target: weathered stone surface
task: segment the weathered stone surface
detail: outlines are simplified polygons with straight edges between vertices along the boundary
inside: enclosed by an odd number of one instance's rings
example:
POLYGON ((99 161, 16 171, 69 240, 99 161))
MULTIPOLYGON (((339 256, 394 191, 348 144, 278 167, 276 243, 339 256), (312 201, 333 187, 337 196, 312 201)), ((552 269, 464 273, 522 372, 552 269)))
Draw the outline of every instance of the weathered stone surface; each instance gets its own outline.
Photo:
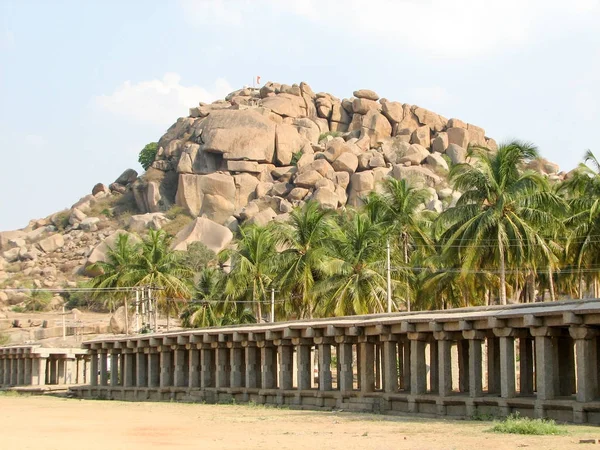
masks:
POLYGON ((126 169, 115 181, 115 183, 120 184, 118 185, 126 186, 132 183, 137 179, 138 173, 133 169, 126 169))
POLYGON ((297 175, 295 181, 295 185, 299 187, 310 188, 314 187, 315 183, 324 177, 316 170, 308 170, 297 175))
POLYGON ((262 100, 262 106, 271 110, 275 113, 282 116, 295 118, 296 117, 307 116, 307 111, 306 104, 303 98, 295 95, 282 93, 272 97, 267 97, 262 100))
POLYGON ((271 171, 271 176, 275 179, 283 181, 288 181, 291 177, 293 175, 298 171, 297 167, 293 166, 286 166, 282 167, 277 167, 271 171))
POLYGON ((379 98, 379 96, 375 91, 367 89, 361 89, 353 92, 353 95, 358 98, 362 99, 366 99, 374 101, 377 101, 379 98))
POLYGON ((247 205, 249 201, 255 198, 255 194, 256 188, 259 183, 258 179, 248 173, 241 173, 241 174, 234 175, 235 190, 236 189, 234 205, 236 210, 247 205))
POLYGON ((420 145, 428 149, 431 145, 430 136, 430 130, 428 126, 423 126, 418 128, 412 133, 411 138, 411 143, 420 145))
POLYGON ((434 187, 442 182, 442 179, 430 170, 424 167, 418 166, 411 166, 407 167, 400 164, 393 165, 392 176, 397 179, 406 179, 418 187, 434 187))
POLYGON ((293 124, 296 128, 300 136, 308 141, 313 144, 317 144, 320 134, 323 132, 319 126, 316 122, 308 118, 297 118, 293 120, 293 124))
POLYGON ((120 306, 111 316, 109 322, 109 329, 111 333, 116 334, 124 334, 132 329, 133 319, 133 314, 126 314, 125 306, 120 306))
POLYGON ((402 163, 409 162, 414 165, 418 165, 422 163, 430 154, 428 150, 422 146, 418 144, 412 144, 406 150, 403 155, 398 162, 402 164, 402 163))
POLYGON ((465 162, 466 158, 467 150, 464 148, 453 143, 450 143, 446 151, 446 155, 450 158, 453 164, 460 164, 465 162))
MULTIPOLYGON (((213 210, 218 204, 225 205, 217 199, 212 199, 212 205, 207 207, 206 211, 203 211, 206 195, 219 196, 225 199, 231 204, 231 208, 227 204, 227 211, 233 208, 233 201, 235 200, 236 190, 234 179, 230 174, 214 173, 206 175, 199 175, 181 174, 179 177, 179 183, 176 198, 176 203, 181 206, 187 209, 189 213, 195 216, 206 214, 208 210, 213 210)), ((226 211, 222 211, 220 215, 223 215, 226 211)), ((231 216, 230 212, 226 217, 231 216)))
POLYGON ((135 232, 142 233, 149 229, 156 230, 160 230, 164 224, 170 221, 163 213, 154 212, 156 213, 149 213, 138 215, 134 215, 130 217, 128 226, 130 230, 135 232))
POLYGON ((5 260, 10 263, 18 261, 21 249, 18 247, 17 247, 4 251, 2 255, 5 260))
POLYGON ((420 123, 428 127, 431 131, 435 132, 439 132, 443 130, 447 125, 448 121, 443 117, 426 109, 418 107, 414 107, 414 113, 420 123))
POLYGON ((186 251, 189 245, 195 242, 200 242, 213 252, 218 253, 227 247, 233 239, 233 235, 231 231, 228 227, 219 224, 205 217, 198 217, 180 231, 175 237, 171 246, 172 250, 186 251))
POLYGON ((467 148, 469 143, 469 135, 468 130, 464 128, 453 127, 447 129, 448 141, 449 144, 454 144, 459 146, 463 148, 467 148))
POLYGON ((272 163, 275 149, 275 124, 267 118, 254 110, 228 111, 214 111, 206 118, 202 120, 198 128, 201 133, 202 144, 200 148, 204 151, 222 154, 225 159, 241 159, 272 163))
POLYGON ((485 146, 486 144, 485 133, 484 129, 471 124, 467 124, 467 129, 469 138, 469 144, 480 146, 485 146))
POLYGON ((402 122, 404 115, 404 111, 402 103, 396 102, 382 101, 382 111, 383 115, 387 117, 389 121, 396 124, 402 122))
POLYGON ((368 136, 370 140, 370 146, 373 147, 377 146, 382 140, 391 136, 392 131, 392 127, 387 118, 377 111, 371 110, 365 115, 362 121, 361 137, 368 136))
POLYGON ((227 163, 227 167, 228 171, 233 172, 261 173, 263 169, 259 163, 255 161, 230 160, 229 160, 227 163))
POLYGON ((100 220, 98 217, 88 217, 81 221, 80 226, 81 230, 89 232, 97 231, 100 220))
POLYGON ((370 111, 378 111, 381 107, 381 105, 375 101, 363 98, 355 98, 353 101, 353 107, 354 115, 359 114, 365 114, 370 111))
POLYGON ((447 127, 450 128, 460 128, 467 129, 467 124, 464 122, 460 120, 455 118, 452 118, 448 120, 447 127))
POLYGON ((327 143, 326 149, 323 153, 327 161, 331 163, 337 159, 342 153, 351 151, 351 149, 343 139, 339 138, 335 138, 327 143))
POLYGON ((336 158, 332 165, 333 169, 337 172, 347 172, 351 174, 355 172, 358 166, 358 159, 356 155, 350 152, 344 152, 336 158))
POLYGON ((321 176, 326 177, 333 177, 334 171, 332 167, 326 159, 321 158, 314 161, 309 165, 304 167, 300 170, 300 175, 306 171, 314 170, 318 172, 321 176))
POLYGON ((17 231, 10 231, 0 232, 0 250, 4 250, 8 249, 8 242, 13 239, 25 237, 26 233, 26 232, 19 230, 15 230, 17 231))
POLYGON ((249 224, 253 224, 259 226, 265 226, 278 215, 270 206, 257 214, 247 221, 249 224))
POLYGON ((363 171, 365 172, 354 173, 350 178, 350 187, 352 191, 359 192, 372 191, 374 187, 374 176, 372 171, 363 171))
POLYGON ((341 103, 335 102, 337 103, 333 103, 332 108, 331 121, 345 124, 349 124, 352 119, 351 115, 344 109, 341 103))
POLYGON ((427 164, 428 164, 434 168, 442 169, 443 170, 448 171, 449 169, 448 165, 446 161, 441 155, 442 154, 437 153, 433 153, 428 155, 426 159, 427 164))
POLYGON ((384 156, 380 153, 376 153, 370 158, 369 163, 369 167, 371 168, 384 167, 386 166, 386 162, 384 156))
POLYGON ((418 119, 412 110, 411 105, 405 104, 403 106, 403 117, 401 121, 394 127, 394 134, 406 134, 410 135, 416 129, 420 126, 418 119), (402 130, 406 130, 406 132, 402 132, 402 130))
POLYGON ((446 132, 442 132, 437 134, 437 136, 433 139, 432 144, 432 151, 439 153, 444 153, 448 146, 448 136, 446 132))
POLYGON ((98 183, 93 187, 92 191, 92 195, 96 196, 98 194, 103 193, 107 193, 109 192, 109 188, 104 184, 102 183, 98 183))
POLYGON ((283 165, 289 165, 294 154, 300 152, 309 142, 299 134, 297 128, 291 125, 281 124, 282 125, 277 125, 275 138, 276 140, 276 159, 278 164, 283 165))
POLYGON ((226 197, 219 195, 206 193, 204 196, 200 213, 201 217, 207 217, 216 222, 222 224, 235 212, 234 197, 226 197))
POLYGON ((339 200, 338 196, 334 191, 327 187, 320 187, 314 192, 312 199, 317 202, 323 207, 329 209, 333 209, 337 208, 339 200))
POLYGON ((38 247, 46 253, 51 253, 64 246, 65 242, 63 236, 59 233, 50 236, 38 242, 38 247))
POLYGON ((309 190, 304 188, 296 187, 291 190, 287 197, 290 201, 298 201, 304 199, 306 196, 310 191, 309 190))
POLYGON ((78 208, 73 208, 69 217, 69 224, 74 225, 81 222, 83 220, 88 216, 84 213, 78 208))
MULTIPOLYGON (((112 248, 114 249, 119 235, 124 234, 129 235, 129 242, 133 244, 141 242, 140 238, 136 235, 132 233, 129 233, 123 230, 117 230, 108 236, 94 248, 90 253, 87 259, 86 265, 90 265, 99 261, 106 261, 108 251, 112 248)), ((94 275, 88 272, 89 275, 94 275)))
POLYGON ((407 150, 410 148, 410 144, 404 141, 401 137, 395 136, 396 137, 384 140, 381 146, 385 160, 389 163, 394 164, 398 163, 402 157, 406 154, 407 150))
POLYGON ((497 142, 493 139, 492 138, 488 138, 487 140, 486 138, 486 147, 490 150, 494 152, 495 152, 498 150, 498 146, 497 142))

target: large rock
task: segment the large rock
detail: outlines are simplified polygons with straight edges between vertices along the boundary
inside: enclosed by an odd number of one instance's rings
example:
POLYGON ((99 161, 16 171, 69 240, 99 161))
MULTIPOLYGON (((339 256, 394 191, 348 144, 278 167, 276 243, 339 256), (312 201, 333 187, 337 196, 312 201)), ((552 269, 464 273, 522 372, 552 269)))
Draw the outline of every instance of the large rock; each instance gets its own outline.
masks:
POLYGON ((10 240, 18 238, 23 238, 25 237, 27 233, 26 232, 19 230, 15 230, 17 231, 10 231, 0 232, 0 251, 8 249, 8 244, 10 240))
POLYGON ((339 200, 338 196, 335 191, 327 187, 322 187, 317 189, 313 195, 312 199, 320 204, 323 208, 332 209, 337 208, 339 200))
POLYGON ((445 171, 448 171, 449 169, 448 165, 446 161, 442 156, 441 154, 435 152, 433 153, 428 155, 426 159, 427 164, 428 164, 434 168, 441 169, 445 171))
POLYGON ((247 173, 242 173, 240 174, 234 175, 234 180, 236 192, 234 205, 236 210, 241 207, 247 206, 248 202, 255 198, 255 194, 256 188, 260 181, 255 177, 247 173))
POLYGON ((485 147, 486 145, 485 131, 484 129, 471 124, 467 124, 467 129, 469 138, 469 144, 485 147))
POLYGON ((427 126, 431 131, 436 132, 441 132, 447 125, 448 120, 437 114, 423 108, 415 107, 413 112, 418 119, 420 123, 427 126))
POLYGON ((297 128, 291 125, 285 124, 279 124, 276 128, 275 141, 276 139, 276 160, 279 165, 289 165, 294 154, 302 151, 305 146, 310 145, 309 141, 302 137, 299 133, 297 128))
POLYGON ((298 187, 309 188, 313 188, 316 183, 324 177, 316 170, 309 170, 297 175, 294 184, 298 187))
POLYGON ((428 149, 431 145, 430 136, 430 130, 428 126, 423 126, 418 128, 412 133, 410 142, 413 144, 418 144, 428 149))
POLYGON ((172 250, 186 251, 189 245, 195 242, 200 242, 213 252, 217 254, 228 246, 233 239, 233 235, 230 229, 207 218, 199 217, 182 229, 175 237, 171 246, 172 250))
POLYGON ((435 152, 440 153, 444 153, 446 150, 448 146, 448 136, 446 132, 442 132, 437 134, 437 136, 433 139, 432 144, 432 151, 435 152))
POLYGON ((422 163, 430 154, 428 150, 422 146, 418 144, 411 144, 405 152, 398 162, 402 164, 402 163, 409 162, 413 165, 418 165, 422 163))
POLYGON ((450 158, 453 164, 461 164, 465 162, 466 158, 467 150, 461 146, 451 143, 448 147, 446 151, 446 155, 450 158))
POLYGON ((353 110, 355 114, 365 114, 368 112, 373 110, 376 111, 380 109, 381 105, 375 101, 363 98, 355 98, 353 101, 353 110))
POLYGON ((149 213, 138 215, 134 215, 130 217, 128 226, 130 230, 135 232, 142 233, 150 229, 155 230, 159 230, 170 220, 162 213, 157 213, 149 213))
POLYGON ((322 132, 318 124, 314 121, 308 118, 297 118, 293 120, 293 124, 296 128, 300 136, 307 140, 313 144, 317 144, 321 133, 322 132))
POLYGON ((179 183, 177 191, 176 200, 177 204, 187 209, 192 216, 205 215, 214 220, 220 222, 216 217, 216 215, 229 217, 235 208, 233 202, 235 201, 236 189, 234 179, 231 175, 222 173, 212 173, 214 174, 202 175, 181 174, 179 177, 179 183), (209 199, 205 198, 208 195, 213 196, 209 199), (221 197, 221 199, 216 199, 213 197, 221 197), (221 210, 215 209, 222 206, 221 210))
POLYGON ((58 233, 50 236, 38 242, 38 247, 46 253, 51 253, 64 246, 65 242, 63 236, 58 233))
POLYGON ((106 263, 107 259, 107 256, 110 250, 115 248, 118 237, 122 234, 125 234, 129 236, 129 242, 132 244, 140 243, 141 241, 139 237, 133 233, 129 233, 123 230, 118 230, 108 236, 93 249, 87 259, 86 264, 86 273, 91 276, 99 275, 100 271, 91 271, 87 266, 101 261, 106 263))
POLYGON ((295 95, 282 93, 275 96, 264 98, 262 101, 262 106, 269 109, 280 116, 296 118, 297 117, 303 117, 307 116, 307 110, 306 103, 303 98, 295 95))
POLYGON ((261 162, 272 162, 275 149, 275 124, 266 117, 254 110, 214 111, 198 125, 196 133, 202 138, 201 150, 208 152, 222 154, 224 159, 251 160, 261 162))
POLYGON ((442 179, 428 168, 420 166, 411 166, 407 167, 401 164, 393 165, 392 176, 397 179, 406 179, 416 187, 434 187, 442 182, 442 179))
POLYGON ((454 144, 459 146, 463 148, 467 148, 469 143, 469 133, 467 129, 455 127, 451 127, 453 128, 448 128, 446 132, 448 136, 448 144, 454 144))
POLYGON ((370 146, 375 147, 384 139, 390 137, 392 133, 392 127, 387 118, 376 110, 370 110, 365 115, 362 121, 361 137, 368 136, 370 140, 370 146))
POLYGON ((259 226, 265 226, 278 215, 271 207, 268 207, 252 217, 252 218, 248 220, 248 224, 253 224, 259 226))
POLYGON ((126 169, 115 181, 115 183, 121 185, 126 186, 132 183, 137 179, 138 173, 133 169, 126 169))
POLYGON ((361 89, 353 92, 353 95, 358 98, 362 99, 366 99, 374 101, 377 101, 379 98, 379 96, 375 91, 367 89, 361 89))
POLYGON ((337 172, 346 172, 350 174, 354 173, 358 166, 358 157, 354 154, 350 152, 344 152, 336 158, 332 165, 333 169, 337 172))
POLYGON ((382 111, 383 115, 387 117, 390 122, 395 123, 399 123, 403 120, 404 116, 404 112, 403 105, 398 102, 393 102, 385 101, 384 103, 382 99, 382 111))
POLYGON ((81 230, 88 232, 93 232, 98 230, 98 224, 100 223, 100 219, 97 217, 88 217, 81 221, 80 226, 81 230))
POLYGON ((116 334, 124 334, 128 332, 132 329, 133 318, 133 314, 126 314, 125 306, 120 306, 111 316, 109 322, 109 329, 111 333, 116 334))

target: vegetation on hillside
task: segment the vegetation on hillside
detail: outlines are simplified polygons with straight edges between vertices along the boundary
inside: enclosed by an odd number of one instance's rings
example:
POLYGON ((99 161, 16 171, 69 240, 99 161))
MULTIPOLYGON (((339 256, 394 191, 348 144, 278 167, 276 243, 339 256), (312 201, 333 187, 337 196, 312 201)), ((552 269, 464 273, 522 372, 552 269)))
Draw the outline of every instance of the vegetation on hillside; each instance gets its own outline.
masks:
POLYGON ((455 164, 449 173, 452 186, 463 194, 455 204, 439 214, 423 209, 429 193, 402 180, 389 179, 366 198, 364 208, 334 211, 321 209, 316 203, 308 202, 291 213, 288 223, 273 222, 263 227, 253 225, 241 226, 233 246, 218 256, 200 247, 182 255, 168 249, 169 237, 163 232, 153 232, 139 245, 119 240, 107 263, 99 263, 104 273, 93 281, 94 287, 156 284, 164 287, 164 297, 186 299, 173 304, 182 306, 177 310, 186 326, 207 326, 267 320, 271 313, 271 296, 274 292, 276 320, 386 312, 388 301, 386 246, 391 250, 390 292, 393 311, 409 309, 420 310, 598 296, 600 292, 600 165, 591 152, 584 163, 567 181, 551 185, 545 177, 524 167, 539 154, 533 145, 515 141, 499 147, 495 153, 481 147, 470 150, 471 164, 455 164))
POLYGON ((138 161, 146 171, 151 166, 155 159, 158 148, 158 144, 155 142, 151 142, 142 149, 139 154, 138 161))

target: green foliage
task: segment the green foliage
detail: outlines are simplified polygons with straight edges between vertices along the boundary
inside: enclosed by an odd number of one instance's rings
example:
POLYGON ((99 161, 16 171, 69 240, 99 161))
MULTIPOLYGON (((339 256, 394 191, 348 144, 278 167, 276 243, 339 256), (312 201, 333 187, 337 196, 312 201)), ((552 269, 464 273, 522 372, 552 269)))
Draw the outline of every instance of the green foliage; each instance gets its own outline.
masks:
POLYGON ((205 269, 211 262, 216 262, 216 256, 214 252, 206 247, 202 242, 194 242, 190 244, 185 252, 181 252, 181 263, 195 273, 198 273, 205 269))
POLYGON ((504 420, 495 424, 490 431, 498 433, 518 434, 527 435, 561 435, 566 434, 566 430, 556 425, 555 420, 545 419, 533 419, 525 417, 520 417, 517 413, 509 416, 504 420))
POLYGON ((303 152, 301 149, 300 151, 293 153, 292 158, 290 164, 293 166, 297 166, 298 162, 301 158, 303 156, 303 152))
POLYGON ((186 209, 175 205, 168 210, 164 215, 171 221, 163 225, 162 229, 170 236, 174 236, 192 221, 192 217, 186 209))
POLYGON ((329 136, 333 137, 333 138, 342 136, 343 133, 342 133, 338 131, 330 131, 328 132, 327 132, 320 134, 318 141, 319 142, 320 142, 324 139, 325 139, 329 136))
POLYGON ((4 346, 10 343, 10 337, 5 334, 0 333, 0 346, 4 346))
POLYGON ((69 220, 70 214, 69 210, 65 210, 56 214, 52 217, 52 221, 53 223, 59 231, 64 231, 64 230, 69 224, 69 220))
MULTIPOLYGON (((101 299, 89 292, 81 291, 68 291, 61 295, 64 295, 66 302, 65 307, 67 310, 71 310, 75 308, 93 311, 102 312, 108 311, 101 299)), ((77 285, 78 288, 89 288, 90 284, 87 282, 79 282, 77 285)))
POLYGON ((33 289, 27 299, 24 303, 24 311, 34 311, 36 312, 47 311, 53 298, 53 294, 51 292, 33 289))
POLYGON ((157 142, 152 142, 148 144, 140 151, 138 159, 139 162, 146 171, 151 166, 155 159, 158 148, 157 142))

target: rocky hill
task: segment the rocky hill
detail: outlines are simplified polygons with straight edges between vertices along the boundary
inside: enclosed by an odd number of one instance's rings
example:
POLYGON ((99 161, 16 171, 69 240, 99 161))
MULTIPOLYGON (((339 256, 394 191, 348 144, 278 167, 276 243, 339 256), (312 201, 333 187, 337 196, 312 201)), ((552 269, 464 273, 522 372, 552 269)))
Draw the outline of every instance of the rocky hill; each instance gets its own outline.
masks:
MULTIPOLYGON (((378 187, 378 182, 387 177, 405 178, 428 189, 431 195, 422 207, 438 212, 456 202, 460 195, 449 187, 447 177, 450 165, 466 162, 468 145, 480 145, 494 151, 498 145, 481 127, 453 118, 448 119, 421 107, 388 100, 367 89, 356 90, 351 98, 339 99, 329 93, 316 93, 305 83, 291 86, 269 82, 259 89, 245 88, 231 93, 225 99, 191 108, 189 116, 178 119, 158 141, 156 157, 150 168, 140 176, 130 168, 109 186, 99 184, 69 209, 30 223, 25 229, 0 233, 0 282, 2 287, 49 288, 75 286, 77 281, 91 275, 86 268, 90 263, 103 259, 107 249, 120 233, 164 228, 176 237, 174 247, 185 251, 189 242, 200 241, 216 252, 228 245, 241 222, 265 224, 272 220, 285 220, 292 209, 311 199, 328 208, 358 207, 364 196, 378 187)), ((556 165, 544 160, 532 161, 531 167, 558 181, 564 177, 556 165)), ((27 292, 12 293, 0 292, 0 309, 20 305, 27 296, 27 292)))

